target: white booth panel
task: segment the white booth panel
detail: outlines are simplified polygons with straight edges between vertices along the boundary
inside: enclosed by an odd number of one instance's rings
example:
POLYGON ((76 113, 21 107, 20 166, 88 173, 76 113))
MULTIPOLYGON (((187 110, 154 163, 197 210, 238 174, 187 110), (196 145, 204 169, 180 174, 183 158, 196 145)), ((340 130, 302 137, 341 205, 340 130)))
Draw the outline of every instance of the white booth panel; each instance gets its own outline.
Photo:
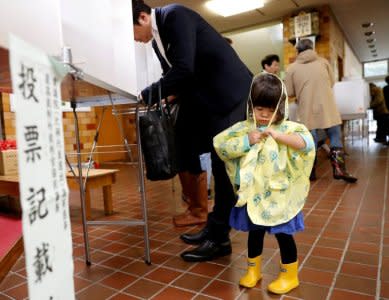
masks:
POLYGON ((61 55, 62 41, 62 37, 60 21, 60 0, 0 0, 0 46, 8 49, 8 34, 12 33, 20 38, 51 55, 57 56, 61 55))
POLYGON ((64 46, 71 48, 73 60, 74 64, 88 74, 98 79, 130 93, 136 94, 137 88, 134 42, 133 37, 132 12, 131 1, 125 0, 85 0, 81 1, 77 0, 61 0, 61 11, 62 27, 64 46))
POLYGON ((137 75, 138 93, 146 87, 152 83, 160 79, 162 75, 162 70, 158 59, 153 50, 150 42, 146 44, 140 43, 135 43, 135 54, 137 65, 137 75))
POLYGON ((356 114, 365 113, 369 107, 370 99, 369 87, 366 81, 362 79, 356 79, 358 80, 343 81, 335 83, 334 88, 334 94, 337 106, 339 111, 341 115, 356 114))

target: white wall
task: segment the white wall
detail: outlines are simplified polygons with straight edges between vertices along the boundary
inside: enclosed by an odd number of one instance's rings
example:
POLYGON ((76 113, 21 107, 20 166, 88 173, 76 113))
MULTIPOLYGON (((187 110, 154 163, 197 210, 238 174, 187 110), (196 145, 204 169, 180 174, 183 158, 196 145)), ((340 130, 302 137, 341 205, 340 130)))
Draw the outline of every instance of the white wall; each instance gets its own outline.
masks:
POLYGON ((156 81, 160 79, 162 72, 159 61, 155 54, 150 42, 146 44, 140 43, 135 43, 135 55, 137 66, 137 83, 138 89, 137 93, 138 93, 147 86, 156 81))
POLYGON ((261 61, 267 54, 278 54, 282 63, 283 60, 283 29, 282 23, 272 24, 273 25, 249 28, 238 31, 225 33, 222 35, 231 38, 233 42, 232 46, 238 54, 242 60, 254 74, 256 74, 262 71, 261 61))
POLYGON ((362 73, 363 75, 362 69, 362 65, 354 54, 350 47, 348 45, 346 41, 344 44, 345 53, 344 58, 344 76, 343 80, 362 78, 362 73))

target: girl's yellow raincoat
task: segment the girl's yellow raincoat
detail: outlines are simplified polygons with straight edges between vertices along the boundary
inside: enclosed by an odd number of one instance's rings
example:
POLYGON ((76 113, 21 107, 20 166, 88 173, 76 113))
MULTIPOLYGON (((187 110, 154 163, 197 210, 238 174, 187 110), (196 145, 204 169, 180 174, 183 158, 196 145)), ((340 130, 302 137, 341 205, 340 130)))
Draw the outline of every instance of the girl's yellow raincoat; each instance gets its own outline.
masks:
MULTIPOLYGON (((236 206, 241 207, 247 204, 248 215, 254 224, 266 226, 275 226, 289 221, 299 213, 304 205, 310 187, 309 177, 315 157, 315 149, 308 151, 297 150, 277 142, 270 136, 264 139, 259 143, 248 147, 244 142, 246 135, 255 128, 254 120, 246 120, 236 124, 214 137, 214 146, 218 155, 225 163, 228 176, 235 189, 237 181, 239 181, 239 188, 236 192, 238 198, 236 206)), ((284 120, 278 124, 270 125, 277 131, 293 134, 294 133, 300 134, 312 139, 311 134, 305 126, 295 122, 284 120)))

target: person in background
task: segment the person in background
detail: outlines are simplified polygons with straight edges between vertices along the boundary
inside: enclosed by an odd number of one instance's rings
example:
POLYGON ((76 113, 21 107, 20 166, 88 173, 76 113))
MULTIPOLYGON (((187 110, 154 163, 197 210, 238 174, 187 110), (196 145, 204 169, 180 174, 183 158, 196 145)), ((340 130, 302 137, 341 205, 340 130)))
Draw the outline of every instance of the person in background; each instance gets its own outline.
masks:
POLYGON ((372 83, 369 84, 371 100, 370 104, 370 108, 373 109, 373 118, 377 121, 377 125, 376 136, 374 140, 375 142, 384 144, 389 146, 389 141, 386 139, 389 134, 389 111, 386 105, 383 92, 381 88, 372 83))
POLYGON ((273 74, 277 74, 276 75, 279 73, 280 66, 279 65, 280 59, 279 61, 279 56, 275 54, 269 54, 271 55, 267 55, 261 62, 262 67, 263 71, 273 74))
POLYGON ((214 146, 221 159, 225 161, 230 179, 235 188, 238 200, 236 206, 232 210, 230 218, 230 225, 237 230, 248 231, 248 266, 247 273, 238 281, 241 286, 250 288, 254 287, 261 278, 261 257, 265 233, 274 234, 278 242, 281 255, 280 273, 277 279, 269 284, 268 290, 276 294, 284 294, 299 286, 298 271, 297 250, 293 234, 304 229, 304 221, 302 210, 309 191, 309 177, 315 157, 315 147, 312 136, 308 130, 303 124, 287 121, 288 108, 286 90, 282 81, 275 75, 263 72, 256 76, 253 82, 250 94, 250 98, 252 110, 252 118, 238 123, 219 134, 214 138, 214 146))
MULTIPOLYGON (((292 97, 296 97, 297 109, 297 114, 300 122, 304 124, 311 132, 317 148, 318 141, 317 130, 324 129, 330 141, 331 150, 330 153, 330 158, 333 169, 333 177, 336 179, 341 179, 352 184, 358 180, 346 170, 345 155, 343 148, 341 126, 342 121, 335 102, 332 88, 334 84, 333 70, 326 59, 319 57, 313 49, 313 42, 308 39, 301 39, 296 43, 297 56, 296 61, 289 66, 286 71, 285 83, 287 88, 288 95, 292 97)), ((311 178, 316 178, 315 169, 314 165, 311 178)))
POLYGON ((212 144, 213 137, 224 129, 245 118, 247 94, 250 86, 252 75, 233 49, 225 39, 197 13, 181 5, 173 4, 152 9, 141 0, 132 0, 133 22, 134 37, 135 41, 146 43, 153 40, 153 47, 161 63, 164 72, 161 79, 142 90, 140 99, 149 99, 150 94, 154 104, 158 99, 158 87, 161 86, 162 99, 176 94, 180 101, 180 107, 176 124, 176 130, 179 152, 183 162, 192 161, 196 164, 193 169, 189 168, 184 169, 194 173, 198 168, 199 154, 211 152, 212 168, 214 183, 214 195, 215 201, 213 209, 208 215, 207 222, 204 228, 198 232, 179 236, 185 243, 197 245, 194 249, 182 253, 181 257, 185 260, 194 262, 212 260, 217 257, 228 255, 232 252, 231 243, 229 236, 230 228, 228 221, 231 209, 236 201, 232 186, 229 181, 223 161, 217 156, 212 144))
POLYGON ((386 105, 387 109, 389 109, 389 75, 385 77, 386 86, 383 87, 383 92, 386 105))

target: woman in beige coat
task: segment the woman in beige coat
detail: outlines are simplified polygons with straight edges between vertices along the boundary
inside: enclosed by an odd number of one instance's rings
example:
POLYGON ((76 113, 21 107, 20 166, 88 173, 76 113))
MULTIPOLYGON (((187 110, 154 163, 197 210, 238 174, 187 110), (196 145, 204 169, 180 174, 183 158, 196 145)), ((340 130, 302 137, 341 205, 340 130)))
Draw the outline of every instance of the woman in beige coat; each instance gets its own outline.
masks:
MULTIPOLYGON (((342 179, 348 182, 356 182, 357 179, 348 173, 345 166, 345 161, 342 141, 341 124, 342 122, 336 106, 333 94, 332 87, 334 83, 333 72, 327 60, 318 56, 314 50, 312 41, 308 39, 302 39, 297 43, 296 47, 298 55, 295 62, 287 68, 285 82, 289 96, 296 97, 296 101, 298 105, 297 111, 298 121, 304 124, 310 130, 317 146, 318 141, 317 134, 317 129, 324 129, 330 141, 331 151, 331 161, 333 168, 333 177, 336 179, 342 179)), ((316 179, 315 170, 314 166, 311 176, 312 181, 316 179)))

